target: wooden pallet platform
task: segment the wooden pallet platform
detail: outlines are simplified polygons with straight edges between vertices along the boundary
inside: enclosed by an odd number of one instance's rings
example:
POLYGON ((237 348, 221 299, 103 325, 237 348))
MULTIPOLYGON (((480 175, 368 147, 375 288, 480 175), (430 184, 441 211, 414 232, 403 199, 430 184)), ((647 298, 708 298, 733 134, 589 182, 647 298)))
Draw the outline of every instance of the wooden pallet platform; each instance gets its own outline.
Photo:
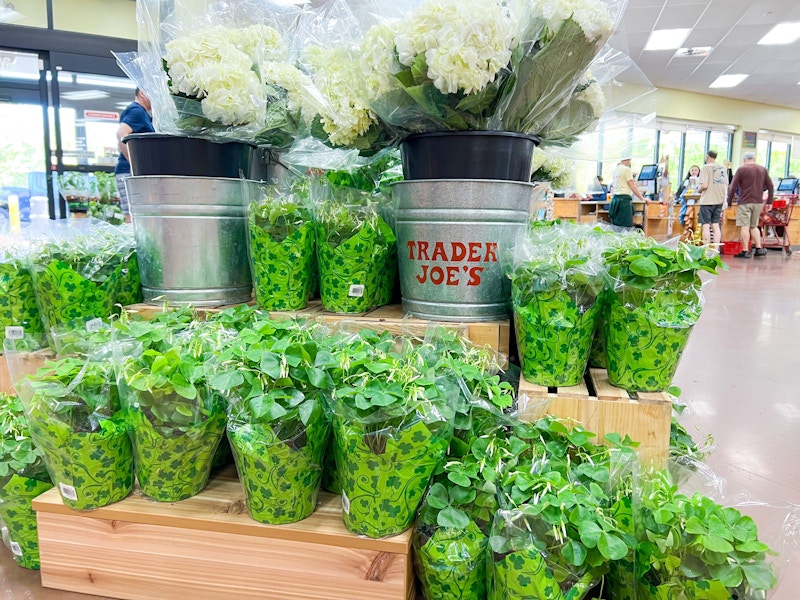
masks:
POLYGON ((578 422, 586 429, 597 434, 601 441, 607 433, 618 433, 640 443, 637 451, 642 462, 659 467, 665 464, 669 454, 669 446, 672 405, 669 395, 664 392, 629 392, 610 384, 606 369, 589 369, 583 382, 579 386, 551 388, 532 384, 521 378, 519 391, 520 401, 520 418, 527 421, 533 421, 546 414, 578 422))
POLYGON ((344 600, 368 598, 372 600, 411 600, 414 594, 410 531, 390 538, 375 540, 350 534, 342 523, 340 497, 321 492, 317 509, 311 517, 291 525, 273 526, 256 523, 248 516, 242 488, 232 467, 213 478, 206 489, 196 497, 173 504, 153 502, 137 493, 115 504, 90 512, 75 512, 63 504, 57 491, 48 491, 33 502, 38 514, 42 583, 45 587, 131 600, 216 600, 220 598, 255 599, 271 598, 344 600))
MULTIPOLYGON (((509 355, 511 332, 511 323, 509 319, 474 323, 465 323, 423 320, 405 315, 401 305, 389 305, 377 308, 362 315, 351 315, 325 312, 321 304, 319 300, 310 302, 305 309, 294 311, 276 311, 269 314, 275 318, 298 318, 321 319, 330 324, 354 322, 360 327, 400 334, 406 332, 423 337, 429 326, 440 326, 460 331, 475 344, 481 346, 488 345, 505 356, 509 355)), ((156 314, 164 311, 166 307, 147 304, 137 304, 126 307, 126 311, 147 319, 156 314)), ((227 306, 195 308, 201 318, 224 310, 227 306)))

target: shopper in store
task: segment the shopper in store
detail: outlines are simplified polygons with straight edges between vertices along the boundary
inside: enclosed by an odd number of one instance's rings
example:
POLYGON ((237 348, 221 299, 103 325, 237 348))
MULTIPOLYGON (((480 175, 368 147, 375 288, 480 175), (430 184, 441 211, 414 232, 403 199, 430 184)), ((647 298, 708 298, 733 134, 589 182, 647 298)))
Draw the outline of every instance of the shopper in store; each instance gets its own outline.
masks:
POLYGON ((742 244, 742 251, 734 256, 738 258, 762 257, 766 255, 766 250, 762 246, 761 234, 758 228, 759 218, 764 205, 764 190, 768 191, 767 203, 771 204, 774 196, 774 187, 767 170, 756 163, 755 153, 746 151, 743 155, 743 165, 738 168, 729 187, 727 201, 730 206, 735 195, 739 194, 736 223, 740 230, 740 240, 742 244), (754 250, 749 247, 752 238, 754 250))
POLYGON ((150 114, 151 108, 150 100, 141 89, 136 88, 134 100, 123 112, 120 117, 120 124, 117 132, 118 146, 120 153, 115 170, 115 175, 120 198, 121 209, 125 216, 126 221, 130 222, 129 206, 125 184, 125 179, 131 175, 131 170, 127 145, 122 142, 123 138, 132 133, 139 133, 154 132, 153 126, 150 114))
POLYGON ((686 225, 685 221, 688 208, 689 205, 685 195, 691 193, 695 193, 699 184, 700 167, 697 165, 692 165, 677 192, 676 195, 680 200, 682 205, 680 210, 679 217, 680 224, 684 226, 686 225))
POLYGON ((631 163, 632 157, 625 157, 619 163, 612 176, 613 194, 609 209, 609 217, 612 225, 623 227, 633 227, 633 195, 646 204, 650 203, 639 190, 631 169, 631 163))
POLYGON ((699 191, 701 195, 699 202, 699 221, 701 228, 703 244, 709 244, 713 240, 716 245, 722 242, 721 228, 720 224, 723 206, 726 201, 726 197, 728 190, 729 181, 726 166, 716 163, 717 151, 709 150, 705 158, 705 164, 700 172, 699 181, 699 191))

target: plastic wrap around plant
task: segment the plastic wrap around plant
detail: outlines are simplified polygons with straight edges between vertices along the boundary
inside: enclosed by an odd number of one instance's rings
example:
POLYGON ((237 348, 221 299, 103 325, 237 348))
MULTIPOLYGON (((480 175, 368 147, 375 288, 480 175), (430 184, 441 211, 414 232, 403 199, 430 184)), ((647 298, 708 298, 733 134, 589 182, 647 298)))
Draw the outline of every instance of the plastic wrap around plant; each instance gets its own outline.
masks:
POLYGON ((36 300, 33 283, 26 255, 26 248, 18 244, 7 243, 3 241, 0 245, 0 343, 6 338, 7 332, 14 336, 18 337, 26 332, 34 334, 42 332, 43 326, 36 300))
POLYGON ((330 378, 318 362, 320 352, 309 327, 295 326, 287 338, 276 337, 278 323, 270 321, 257 321, 249 328, 242 329, 230 347, 219 352, 212 366, 211 386, 227 397, 229 408, 228 433, 251 517, 260 522, 279 524, 295 522, 308 517, 315 509, 322 476, 323 456, 328 444, 330 428, 320 395, 322 390, 331 388, 330 378))
POLYGON ((362 313, 389 302, 392 297, 397 266, 396 238, 390 227, 377 213, 377 207, 370 202, 370 194, 353 188, 330 187, 329 192, 332 198, 318 205, 316 217, 318 266, 320 275, 320 294, 324 308, 328 311, 340 313, 362 313))
POLYGON ((549 386, 575 386, 582 380, 601 307, 598 297, 604 286, 604 270, 599 249, 591 228, 564 223, 553 226, 534 225, 518 240, 511 274, 515 325, 523 374, 530 383, 549 386))
POLYGON ((453 430, 455 395, 443 385, 440 389, 433 371, 422 373, 413 365, 413 355, 401 356, 390 352, 382 356, 365 353, 339 386, 334 389, 331 405, 333 411, 334 453, 341 480, 344 523, 351 532, 378 538, 402 532, 410 526, 434 471, 446 452, 453 430))
POLYGON ((718 255, 708 255, 705 248, 680 244, 674 249, 633 240, 630 244, 609 250, 604 254, 614 289, 610 299, 610 306, 605 323, 605 332, 609 379, 612 384, 633 391, 657 391, 666 389, 670 385, 692 328, 701 314, 703 302, 699 272, 703 271, 714 274, 723 264, 718 255))
MULTIPOLYGON (((476 130, 491 129, 538 134, 574 100, 577 105, 589 84, 581 82, 586 71, 614 30, 623 5, 617 1, 585 0, 567 6, 559 2, 545 2, 534 5, 522 2, 503 3, 492 0, 471 0, 466 3, 453 0, 431 0, 421 3, 410 3, 399 11, 394 2, 375 2, 374 14, 380 15, 379 22, 365 33, 361 47, 362 69, 372 91, 371 108, 387 123, 410 133, 446 130, 476 130), (399 13, 399 19, 386 18, 399 13)), ((576 129, 589 126, 584 114, 573 115, 576 129)), ((559 121, 566 127, 566 116, 559 121)))
POLYGON ((3 529, 3 541, 13 554, 16 562, 24 568, 39 569, 39 556, 36 514, 31 505, 32 500, 45 491, 53 487, 43 462, 41 454, 32 441, 22 403, 17 397, 0 394, 0 525, 3 529))
POLYGON ((150 97, 158 131, 221 139, 235 139, 283 147, 288 146, 321 109, 324 100, 307 75, 295 67, 291 40, 300 9, 266 2, 247 0, 235 3, 217 2, 208 4, 204 13, 198 13, 195 6, 187 1, 179 1, 167 18, 162 21, 161 6, 153 2, 139 2, 139 21, 146 34, 140 45, 140 54, 118 55, 120 66, 150 97))
MULTIPOLYGON (((118 395, 111 368, 109 351, 101 348, 87 359, 67 358, 49 363, 16 385, 24 405, 33 441, 42 452, 52 482, 57 485, 65 505, 77 510, 90 510, 116 502, 127 496, 133 488, 133 461, 127 423, 119 410, 118 395)), ((6 354, 10 365, 15 359, 15 354, 6 354)))
POLYGON ((195 495, 204 489, 207 483, 216 449, 225 430, 226 418, 222 400, 207 388, 202 340, 197 337, 183 343, 179 342, 163 351, 153 348, 143 350, 137 355, 132 344, 123 342, 116 350, 117 371, 121 398, 130 427, 138 482, 142 493, 158 501, 175 502, 195 495))
POLYGON ((48 230, 46 240, 35 240, 30 260, 36 299, 47 328, 95 318, 108 318, 114 310, 115 304, 121 299, 126 302, 139 298, 138 267, 134 267, 135 256, 131 231, 118 229, 93 219, 81 225, 55 226, 48 230))
POLYGON ((260 308, 268 310, 297 310, 305 307, 310 296, 313 263, 315 254, 315 234, 311 211, 307 204, 307 198, 303 198, 299 192, 283 191, 274 186, 261 186, 259 197, 251 198, 248 213, 249 248, 256 300, 260 308))

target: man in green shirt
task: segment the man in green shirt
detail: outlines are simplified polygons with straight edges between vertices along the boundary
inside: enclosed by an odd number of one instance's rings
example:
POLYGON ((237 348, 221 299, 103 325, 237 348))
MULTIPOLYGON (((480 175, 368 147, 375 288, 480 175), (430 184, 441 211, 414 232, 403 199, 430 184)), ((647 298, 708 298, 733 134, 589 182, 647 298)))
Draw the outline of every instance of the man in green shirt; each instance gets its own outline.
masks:
POLYGON ((633 210, 632 201, 635 196, 646 204, 650 204, 641 193, 634 179, 631 167, 631 157, 625 157, 619 163, 612 176, 613 194, 609 210, 610 224, 622 227, 633 227, 633 210))

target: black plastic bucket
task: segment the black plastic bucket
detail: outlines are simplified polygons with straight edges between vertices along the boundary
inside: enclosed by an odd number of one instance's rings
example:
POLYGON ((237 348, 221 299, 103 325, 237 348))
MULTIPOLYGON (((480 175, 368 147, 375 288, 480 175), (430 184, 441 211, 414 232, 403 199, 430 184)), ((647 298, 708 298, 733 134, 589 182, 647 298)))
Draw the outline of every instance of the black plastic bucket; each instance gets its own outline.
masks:
POLYGON ((408 180, 433 179, 479 179, 530 182, 534 148, 539 145, 540 139, 532 135, 500 131, 445 131, 410 135, 401 145, 401 150, 404 178, 408 180))
POLYGON ((174 176, 240 178, 255 180, 268 180, 269 149, 240 142, 217 142, 201 138, 153 133, 142 133, 126 136, 123 140, 128 146, 132 174, 136 176, 167 175, 174 176))

